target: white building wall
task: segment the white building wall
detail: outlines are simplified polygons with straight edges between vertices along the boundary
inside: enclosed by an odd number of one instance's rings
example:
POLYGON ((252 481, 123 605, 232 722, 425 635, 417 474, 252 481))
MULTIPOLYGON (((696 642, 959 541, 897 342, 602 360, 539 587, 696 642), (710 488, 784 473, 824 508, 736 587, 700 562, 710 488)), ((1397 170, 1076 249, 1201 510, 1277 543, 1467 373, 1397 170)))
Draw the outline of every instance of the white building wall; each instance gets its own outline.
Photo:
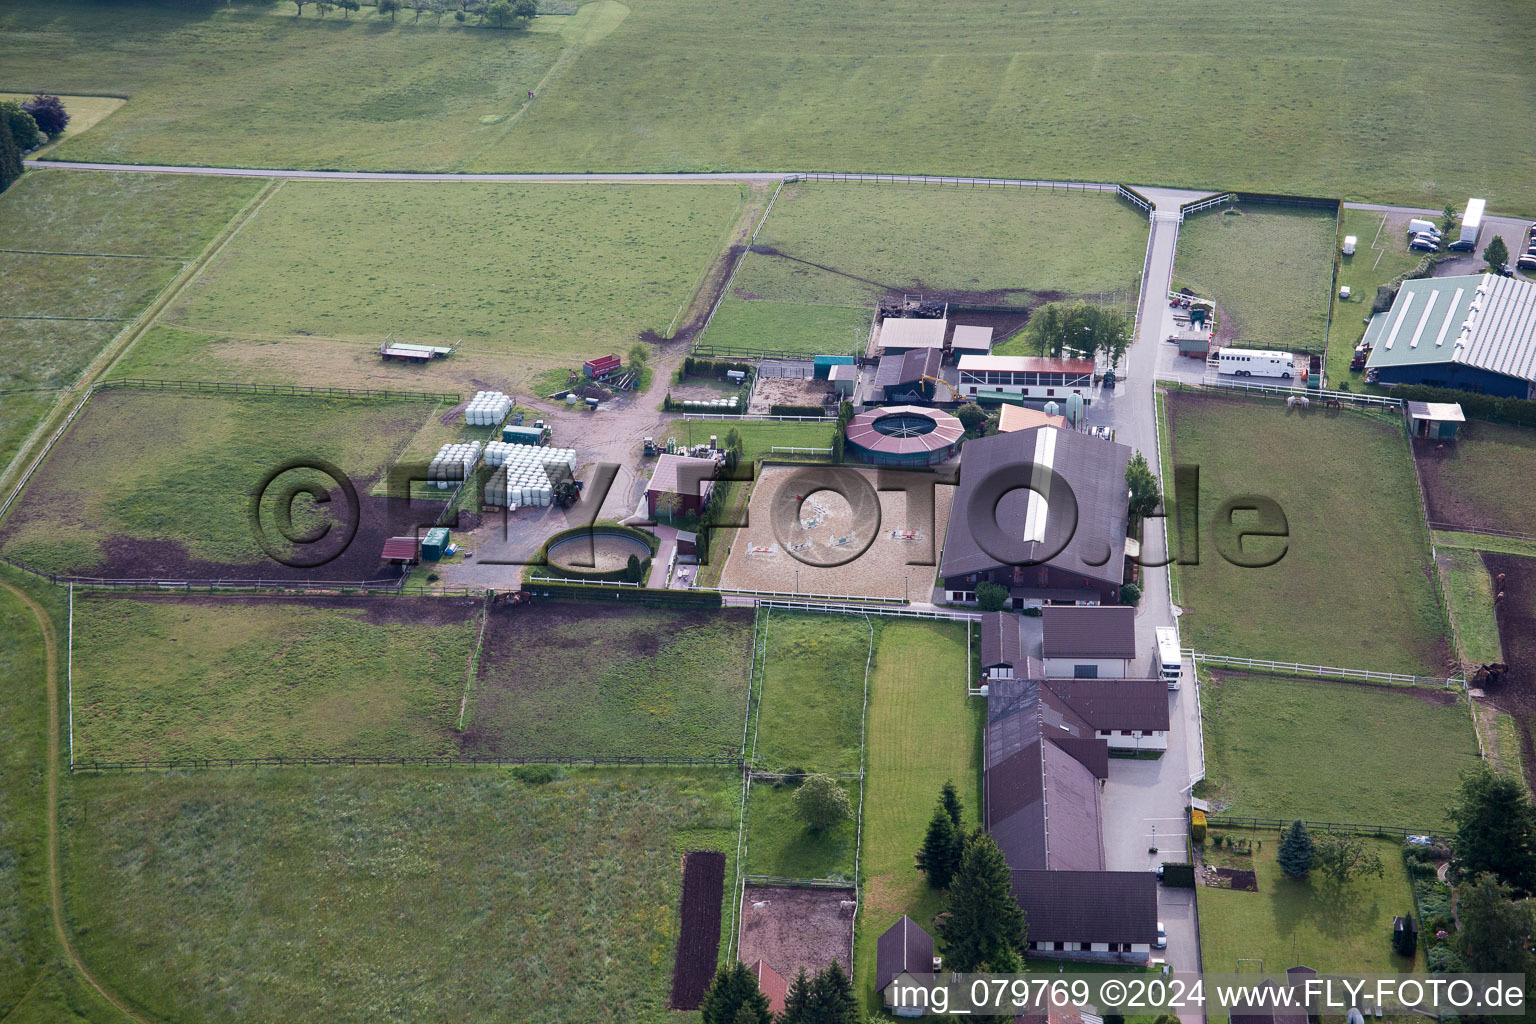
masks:
POLYGON ((1124 659, 1100 659, 1077 657, 1073 658, 1044 658, 1044 669, 1048 678, 1073 678, 1077 676, 1077 666, 1086 665, 1095 667, 1097 671, 1097 678, 1126 678, 1129 662, 1124 659))

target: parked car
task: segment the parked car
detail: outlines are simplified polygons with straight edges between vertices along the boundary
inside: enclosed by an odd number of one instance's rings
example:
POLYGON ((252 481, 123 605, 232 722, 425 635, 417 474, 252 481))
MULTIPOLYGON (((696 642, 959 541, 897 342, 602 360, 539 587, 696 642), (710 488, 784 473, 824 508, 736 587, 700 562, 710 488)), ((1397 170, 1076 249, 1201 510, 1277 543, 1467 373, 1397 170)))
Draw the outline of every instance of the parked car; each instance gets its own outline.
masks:
POLYGON ((1497 267, 1490 267, 1493 273, 1505 277, 1514 277, 1514 268, 1507 264, 1502 264, 1497 267))
POLYGON ((1409 248, 1414 250, 1431 252, 1439 250, 1439 245, 1437 241, 1425 235, 1417 235, 1409 243, 1409 248))
POLYGON ((1168 944, 1166 931, 1163 922, 1159 921, 1157 925, 1157 938, 1153 948, 1160 949, 1166 949, 1168 944))
POLYGON ((1516 265, 1519 270, 1529 273, 1536 272, 1536 255, 1531 254, 1527 254, 1517 258, 1516 265))

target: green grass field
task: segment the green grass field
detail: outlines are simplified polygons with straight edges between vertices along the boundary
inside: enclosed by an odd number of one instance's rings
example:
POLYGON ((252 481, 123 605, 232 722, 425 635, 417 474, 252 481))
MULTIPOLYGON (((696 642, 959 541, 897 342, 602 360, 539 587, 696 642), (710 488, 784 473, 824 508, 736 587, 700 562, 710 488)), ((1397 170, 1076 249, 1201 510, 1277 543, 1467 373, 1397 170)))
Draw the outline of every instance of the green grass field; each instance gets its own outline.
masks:
POLYGON ((1436 507, 1431 514, 1434 519, 1469 528, 1505 531, 1521 534, 1536 534, 1536 524, 1531 511, 1536 504, 1536 429, 1499 424, 1476 419, 1464 425, 1457 440, 1442 457, 1421 460, 1421 470, 1436 507))
POLYGON ((1477 761, 1478 748, 1467 708, 1449 692, 1398 689, 1276 677, 1221 675, 1202 689, 1207 766, 1206 793, 1236 815, 1440 828, 1456 798, 1459 771, 1477 761), (1335 771, 1342 754, 1368 735, 1374 756, 1349 758, 1349 771, 1335 771))
POLYGON ((1434 530, 1431 534, 1437 549, 1449 547, 1483 551, 1499 552, 1536 558, 1536 541, 1528 541, 1516 538, 1508 538, 1484 534, 1434 530))
POLYGON ((1246 204, 1192 217, 1180 228, 1175 276, 1218 305, 1221 320, 1217 339, 1225 344, 1290 351, 1322 353, 1327 339, 1335 223, 1333 212, 1258 204, 1246 204))
MULTIPOLYGON (((124 105, 125 99, 107 96, 88 96, 66 95, 60 97, 70 117, 68 125, 62 135, 28 154, 26 159, 47 159, 66 139, 71 141, 124 105)), ((0 100, 13 100, 23 102, 30 100, 32 93, 0 93, 0 100)))
POLYGON ((0 249, 127 256, 144 255, 183 260, 192 260, 264 185, 262 179, 44 169, 29 171, 0 201, 0 249))
POLYGON ((345 602, 228 599, 124 599, 103 597, 76 600, 74 643, 74 747, 77 760, 305 755, 441 755, 458 753, 454 729, 465 684, 465 672, 478 627, 479 601, 414 598, 345 602))
POLYGON ((1200 468, 1200 564, 1177 567, 1184 643, 1204 652, 1387 671, 1445 674, 1449 655, 1442 618, 1428 572, 1433 571, 1406 443, 1397 422, 1353 414, 1293 413, 1280 402, 1206 397, 1173 391, 1166 402, 1174 462, 1200 468), (1233 565, 1218 552, 1213 524, 1223 502, 1246 495, 1266 496, 1279 503, 1288 523, 1289 539, 1256 538, 1243 544, 1247 557, 1285 555, 1274 565, 1260 569, 1233 565))
POLYGON ((868 1011, 876 1006, 873 968, 878 937, 904 913, 931 933, 932 917, 944 908, 942 896, 930 888, 912 863, 945 780, 955 781, 969 826, 979 822, 981 811, 981 737, 985 713, 984 701, 965 698, 967 659, 964 624, 897 620, 883 622, 870 682, 869 732, 862 870, 864 888, 856 946, 856 987, 868 1011))
POLYGON ((859 770, 866 665, 877 628, 859 617, 779 612, 768 617, 759 704, 752 726, 756 730, 755 767, 763 771, 810 772, 855 771, 859 770))
POLYGON ((41 255, 0 252, 0 275, 7 283, 4 301, 0 305, 0 316, 125 321, 146 306, 181 269, 177 261, 67 255, 41 255))
MULTIPOLYGON (((746 873, 751 874, 795 878, 834 878, 852 881, 858 832, 856 820, 845 821, 821 833, 812 833, 794 811, 793 802, 797 787, 791 785, 779 786, 758 782, 751 786, 747 814, 746 873)), ((856 816, 860 789, 856 780, 847 780, 843 785, 856 816)))
POLYGON ((30 609, 9 590, 0 589, 0 706, 0 822, 0 1013, 6 1013, 24 998, 52 951, 43 897, 44 821, 39 781, 45 759, 46 711, 42 682, 45 669, 45 653, 41 633, 30 609))
POLYGON ((1494 595, 1492 581, 1478 551, 1460 548, 1436 548, 1443 572, 1444 588, 1451 617, 1461 644, 1460 656, 1465 667, 1499 662, 1503 660, 1493 601, 1494 595))
POLYGON ((494 613, 489 621, 468 722, 467 750, 478 754, 674 755, 719 756, 741 750, 752 637, 752 614, 743 610, 708 611, 557 603, 494 613))
POLYGON ((1318 874, 1301 881, 1286 879, 1274 859, 1279 846, 1278 833, 1233 833, 1261 840, 1264 845, 1250 856, 1218 855, 1222 864, 1256 871, 1260 890, 1256 893, 1201 887, 1197 892, 1202 960, 1206 972, 1230 973, 1253 967, 1238 960, 1262 960, 1267 971, 1277 971, 1294 964, 1305 964, 1323 973, 1365 972, 1391 974, 1425 970, 1421 954, 1411 960, 1394 955, 1390 944, 1392 917, 1414 912, 1413 894, 1398 844, 1387 840, 1365 840, 1379 856, 1384 870, 1381 878, 1363 877, 1337 887, 1318 874))
POLYGON ((255 538, 249 517, 249 493, 266 473, 296 458, 323 457, 353 479, 359 494, 388 466, 437 407, 427 402, 342 401, 119 390, 96 395, 53 450, 6 519, 0 538, 6 555, 41 569, 85 571, 115 561, 109 542, 169 542, 183 549, 179 556, 158 548, 160 556, 245 566, 271 564, 255 538))
POLYGON ((744 462, 773 457, 772 447, 790 447, 830 449, 833 444, 834 421, 736 421, 701 420, 673 420, 669 425, 672 433, 679 441, 690 445, 705 443, 712 434, 723 440, 727 432, 734 427, 742 437, 744 462))
POLYGON ((302 358, 302 334, 377 344, 389 333, 400 340, 448 344, 465 339, 459 358, 481 353, 584 359, 599 349, 625 349, 647 331, 670 337, 741 206, 742 193, 735 185, 621 185, 382 183, 291 181, 284 184, 165 316, 165 323, 207 332, 295 338, 289 358, 302 358))
POLYGON ((675 1017, 666 1007, 678 930, 682 852, 720 849, 734 860, 741 780, 729 772, 688 775, 674 771, 575 772, 545 786, 522 784, 505 771, 371 768, 99 776, 79 779, 64 810, 66 891, 81 953, 111 987, 154 1019, 218 1021, 538 1020, 550 1022, 667 1021, 675 1017))
POLYGON ((871 318, 870 310, 859 306, 828 306, 792 302, 750 301, 731 295, 724 299, 707 329, 700 337, 700 344, 757 352, 778 351, 809 356, 819 354, 862 354, 866 342, 871 318))
POLYGON ((948 189, 921 186, 802 183, 784 188, 735 280, 732 294, 737 298, 817 305, 866 306, 887 295, 965 296, 983 305, 1028 306, 1046 297, 1134 291, 1146 249, 1146 218, 1107 195, 1002 189, 948 189), (1071 226, 1071 243, 1051 225, 1071 226))
POLYGON ((131 94, 130 103, 56 152, 75 160, 477 170, 699 170, 715 168, 975 173, 1246 188, 1439 204, 1485 194, 1492 209, 1519 209, 1536 202, 1536 138, 1507 139, 1485 131, 1479 112, 1498 108, 1516 125, 1536 119, 1527 55, 1536 49, 1536 26, 1503 1, 1470 11, 1444 0, 1413 6, 1370 0, 1271 9, 1259 18, 1237 0, 1211 0, 1172 19, 1163 8, 1134 9, 1106 0, 1009 17, 992 4, 953 6, 924 33, 893 34, 889 29, 932 14, 912 0, 892 6, 863 0, 827 8, 723 3, 704 10, 677 0, 634 3, 576 25, 542 16, 525 32, 492 31, 403 13, 395 23, 364 10, 349 21, 262 3, 184 8, 29 0, 0 15, 0 58, 9 90, 131 94), (1407 54, 1435 51, 1450 26, 1483 44, 1478 62, 1442 62, 1431 90, 1407 54), (1425 124, 1437 125, 1435 145, 1422 144, 1425 124))

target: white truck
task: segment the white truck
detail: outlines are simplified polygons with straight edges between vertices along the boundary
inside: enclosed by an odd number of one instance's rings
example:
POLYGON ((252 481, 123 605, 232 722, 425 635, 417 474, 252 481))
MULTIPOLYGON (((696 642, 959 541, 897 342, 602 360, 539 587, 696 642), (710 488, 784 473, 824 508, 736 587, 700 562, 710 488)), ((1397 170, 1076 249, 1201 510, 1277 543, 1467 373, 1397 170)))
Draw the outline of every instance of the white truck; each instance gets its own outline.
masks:
POLYGON ((1428 219, 1416 218, 1410 220, 1408 226, 1408 234, 1410 238, 1420 234, 1426 234, 1437 240, 1441 239, 1441 231, 1438 226, 1428 219))
POLYGON ((1485 200, 1478 198, 1469 198, 1457 240, 1449 245, 1448 249, 1468 252, 1475 250, 1485 210, 1485 200))
POLYGON ((1295 371, 1295 361, 1291 353, 1287 352, 1227 347, 1220 350, 1217 358, 1219 373, 1240 376, 1258 376, 1291 379, 1295 371))
POLYGON ((1182 664, 1177 627, 1157 627, 1155 631, 1160 675, 1167 683, 1169 690, 1179 690, 1182 672, 1182 664))

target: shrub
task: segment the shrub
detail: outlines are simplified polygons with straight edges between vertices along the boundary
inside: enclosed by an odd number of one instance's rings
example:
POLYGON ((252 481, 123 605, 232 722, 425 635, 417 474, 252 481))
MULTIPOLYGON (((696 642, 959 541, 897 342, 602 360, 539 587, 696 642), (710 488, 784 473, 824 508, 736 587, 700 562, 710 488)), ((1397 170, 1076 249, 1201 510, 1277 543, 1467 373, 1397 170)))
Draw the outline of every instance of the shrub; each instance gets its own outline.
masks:
POLYGON ((976 589, 978 610, 989 612, 1002 610, 1009 598, 1008 589, 1001 585, 989 582, 981 582, 976 589))
POLYGON ((1462 973, 1468 970, 1467 962, 1461 955, 1442 942, 1429 948, 1427 957, 1430 973, 1462 973))
POLYGON ((1195 884, 1194 866, 1189 863, 1163 863, 1163 884, 1171 887, 1194 888, 1195 884))
POLYGON ((563 773, 561 768, 557 765, 549 764, 525 764, 513 767, 509 772, 513 777, 529 785, 540 785, 555 781, 561 777, 563 773))
POLYGON ((66 111, 62 101, 58 96, 39 93, 21 105, 23 110, 30 114, 39 129, 49 138, 55 138, 63 133, 71 117, 66 111))
POLYGON ((1142 595, 1142 588, 1137 583, 1126 583, 1121 586, 1120 593, 1120 599, 1122 604, 1133 606, 1137 605, 1142 595))
POLYGON ((1207 833, 1207 818, 1204 811, 1197 809, 1192 809, 1190 813, 1191 825, 1190 833, 1192 841, 1198 844, 1204 843, 1207 833))
POLYGON ((802 405, 771 405, 769 414, 777 416, 797 416, 820 417, 825 416, 825 411, 822 406, 802 405))

